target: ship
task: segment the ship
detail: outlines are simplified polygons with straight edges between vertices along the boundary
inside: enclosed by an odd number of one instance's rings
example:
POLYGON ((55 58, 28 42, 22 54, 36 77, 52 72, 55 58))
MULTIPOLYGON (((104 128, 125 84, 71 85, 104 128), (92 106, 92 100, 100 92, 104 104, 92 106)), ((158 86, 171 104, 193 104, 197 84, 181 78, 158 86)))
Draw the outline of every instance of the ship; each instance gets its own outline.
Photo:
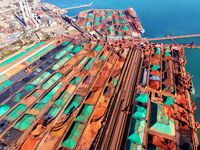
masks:
POLYGON ((191 80, 192 84, 191 83, 190 90, 191 95, 195 95, 195 90, 192 78, 191 80))

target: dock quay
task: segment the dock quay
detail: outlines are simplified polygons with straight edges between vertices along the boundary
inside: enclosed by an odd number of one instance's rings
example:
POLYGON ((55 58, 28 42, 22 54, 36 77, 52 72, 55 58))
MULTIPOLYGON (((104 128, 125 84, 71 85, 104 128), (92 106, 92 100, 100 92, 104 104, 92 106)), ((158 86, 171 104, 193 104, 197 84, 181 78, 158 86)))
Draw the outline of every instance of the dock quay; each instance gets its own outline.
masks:
POLYGON ((20 150, 68 150, 105 149, 116 150, 120 149, 135 150, 198 150, 199 144, 197 130, 200 126, 198 122, 195 121, 194 114, 196 107, 192 101, 190 96, 194 88, 191 77, 185 68, 186 62, 184 45, 174 44, 153 43, 153 40, 146 39, 141 36, 144 30, 136 13, 131 7, 126 10, 93 10, 81 12, 75 20, 62 16, 66 24, 71 27, 71 31, 65 36, 60 36, 35 45, 27 49, 21 54, 16 55, 0 63, 1 68, 0 81, 0 147, 5 149, 20 150))

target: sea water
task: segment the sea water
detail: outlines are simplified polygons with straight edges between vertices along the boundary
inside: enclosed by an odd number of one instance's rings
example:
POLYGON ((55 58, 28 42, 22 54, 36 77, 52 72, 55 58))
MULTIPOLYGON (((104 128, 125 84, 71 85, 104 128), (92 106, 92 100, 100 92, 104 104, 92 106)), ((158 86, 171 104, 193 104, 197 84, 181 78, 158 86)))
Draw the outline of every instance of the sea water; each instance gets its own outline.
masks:
MULTIPOLYGON (((71 16, 75 16, 79 12, 88 9, 94 9, 92 8, 101 9, 126 9, 129 7, 133 7, 136 11, 142 23, 142 25, 145 31, 144 37, 161 37, 169 34, 178 35, 191 34, 200 33, 200 0, 44 0, 44 2, 49 2, 54 4, 62 8, 70 7, 75 6, 86 4, 93 2, 93 6, 83 8, 70 10, 67 15, 71 16)), ((198 108, 195 114, 196 121, 200 121, 200 49, 187 49, 185 50, 187 61, 186 70, 193 76, 193 80, 196 93, 192 98, 195 102, 198 108)), ((194 41, 195 43, 200 45, 200 38, 186 38, 188 39, 183 39, 175 40, 179 43, 190 43, 194 41)), ((199 135, 200 138, 200 132, 199 135)))
POLYGON ((185 34, 200 33, 200 0, 144 0, 42 0, 45 2, 49 2, 54 4, 62 8, 77 6, 93 2, 93 6, 83 8, 70 10, 68 13, 69 16, 75 16, 78 12, 83 10, 96 8, 103 9, 126 9, 129 7, 133 7, 136 11, 139 17, 146 32, 143 36, 150 37, 159 37, 164 35, 173 33, 174 34, 185 34))

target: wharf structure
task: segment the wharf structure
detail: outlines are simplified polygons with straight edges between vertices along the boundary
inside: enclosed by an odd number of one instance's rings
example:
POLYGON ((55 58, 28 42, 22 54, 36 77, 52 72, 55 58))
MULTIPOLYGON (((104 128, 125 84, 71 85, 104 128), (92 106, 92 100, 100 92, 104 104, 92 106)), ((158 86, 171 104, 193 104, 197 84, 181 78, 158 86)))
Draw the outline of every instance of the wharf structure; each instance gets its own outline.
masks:
POLYGON ((164 37, 159 37, 161 38, 157 37, 159 38, 150 38, 147 40, 152 41, 165 40, 178 39, 189 38, 196 37, 200 37, 200 34, 189 34, 191 35, 186 35, 172 36, 168 35, 164 37))
POLYGON ((36 150, 73 149, 85 150, 88 149, 101 149, 160 150, 197 150, 198 144, 197 129, 200 125, 195 122, 194 115, 195 106, 190 99, 190 94, 192 87, 192 82, 190 76, 185 69, 186 61, 183 48, 179 46, 152 43, 140 37, 143 30, 138 18, 133 9, 129 9, 125 11, 103 10, 88 11, 80 13, 75 21, 63 16, 63 19, 81 33, 73 35, 62 36, 39 43, 12 57, 0 63, 1 68, 0 83, 0 149, 7 149, 36 150))

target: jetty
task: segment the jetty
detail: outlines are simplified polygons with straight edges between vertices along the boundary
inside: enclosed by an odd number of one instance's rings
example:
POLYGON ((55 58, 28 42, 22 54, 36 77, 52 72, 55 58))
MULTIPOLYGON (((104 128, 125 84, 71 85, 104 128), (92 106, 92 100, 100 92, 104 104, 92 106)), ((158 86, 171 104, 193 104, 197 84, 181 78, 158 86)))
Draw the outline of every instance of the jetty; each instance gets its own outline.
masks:
POLYGON ((182 47, 186 48, 199 49, 200 51, 200 45, 190 44, 176 44, 182 47))
POLYGON ((93 5, 93 2, 91 2, 91 3, 77 6, 70 7, 62 9, 63 11, 67 11, 73 9, 81 8, 85 7, 89 7, 93 5))
POLYGON ((147 38, 148 41, 153 41, 166 40, 178 39, 185 38, 199 37, 200 37, 200 34, 189 34, 191 35, 187 35, 173 36, 167 35, 166 37, 162 37, 154 38, 147 38))

